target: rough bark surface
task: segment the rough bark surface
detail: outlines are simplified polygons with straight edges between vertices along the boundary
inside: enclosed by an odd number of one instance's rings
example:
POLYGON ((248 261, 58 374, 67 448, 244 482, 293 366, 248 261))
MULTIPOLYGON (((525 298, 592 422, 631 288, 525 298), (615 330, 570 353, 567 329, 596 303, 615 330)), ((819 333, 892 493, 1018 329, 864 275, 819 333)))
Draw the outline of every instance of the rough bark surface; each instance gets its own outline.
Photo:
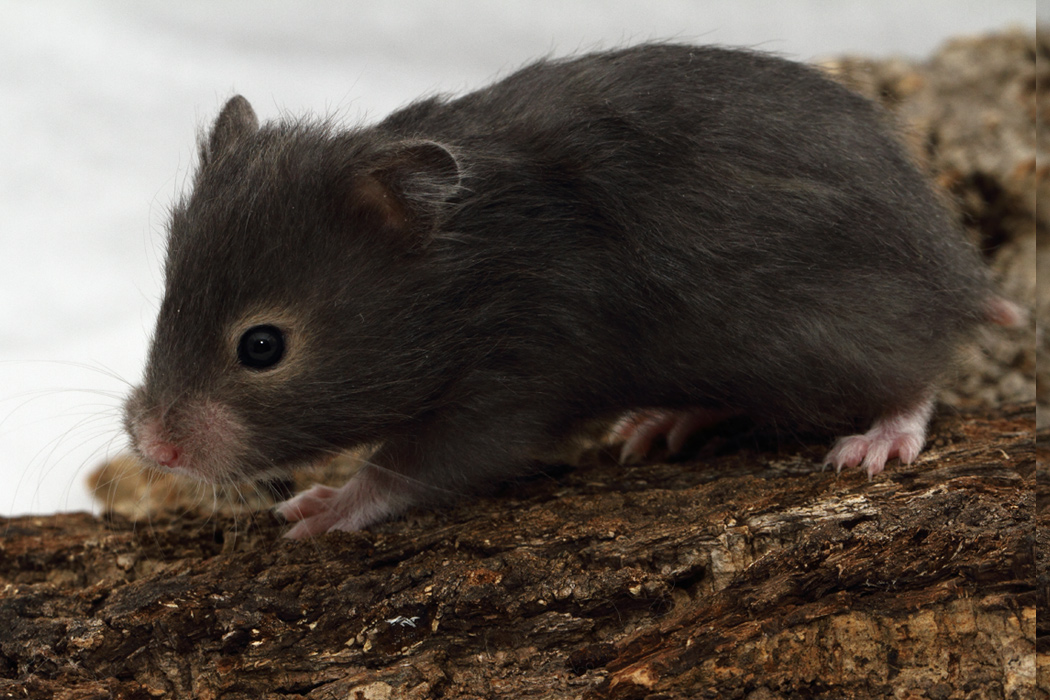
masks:
POLYGON ((913 467, 896 466, 871 483, 859 471, 839 475, 816 468, 825 445, 775 446, 754 434, 709 445, 699 460, 622 467, 599 455, 573 470, 513 484, 486 498, 439 512, 422 511, 362 533, 338 533, 302 543, 280 540, 281 524, 271 519, 192 515, 136 524, 118 516, 105 521, 78 514, 6 521, 0 553, 3 587, 0 610, 0 693, 12 697, 379 698, 872 698, 877 697, 1028 698, 1035 692, 1034 417, 1031 404, 981 414, 939 417, 934 424, 931 447, 913 467))
MULTIPOLYGON (((281 539, 282 523, 231 502, 210 514, 195 493, 173 483, 127 475, 127 464, 111 463, 95 477, 97 493, 112 514, 101 520, 82 513, 0 520, 0 698, 292 698, 372 700, 407 698, 638 699, 705 698, 932 698, 936 700, 1050 697, 1050 624, 1035 611, 1050 602, 1045 471, 1050 460, 1050 432, 1035 440, 1035 329, 1027 328, 990 331, 969 370, 949 392, 931 428, 929 447, 912 466, 895 465, 871 482, 857 470, 839 475, 818 469, 827 443, 780 440, 739 422, 713 429, 686 460, 620 467, 602 448, 585 455, 577 466, 502 486, 496 493, 438 511, 423 509, 360 533, 336 533, 297 544, 281 539)), ((961 210, 1015 300, 1035 308, 1035 241, 1047 231, 1031 192, 1046 190, 1050 171, 1036 166, 1036 56, 1049 53, 1033 35, 1017 33, 952 43, 926 64, 841 60, 832 69, 889 105, 916 130, 915 146, 961 203, 961 210)))
POLYGON ((1050 431, 1041 431, 1038 435, 1037 447, 1036 534, 1035 556, 1037 564, 1038 588, 1037 606, 1038 610, 1037 623, 1037 655, 1038 687, 1045 697, 1050 696, 1050 614, 1050 530, 1050 470, 1050 431))

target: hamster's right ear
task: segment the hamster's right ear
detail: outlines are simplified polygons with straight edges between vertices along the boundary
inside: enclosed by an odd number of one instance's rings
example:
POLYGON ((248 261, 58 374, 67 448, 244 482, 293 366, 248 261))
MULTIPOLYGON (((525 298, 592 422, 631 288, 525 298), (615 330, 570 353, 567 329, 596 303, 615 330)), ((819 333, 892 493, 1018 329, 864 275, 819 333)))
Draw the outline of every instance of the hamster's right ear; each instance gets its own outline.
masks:
POLYGON ((200 156, 202 164, 209 162, 231 148, 239 141, 255 133, 259 127, 258 119, 249 102, 243 96, 235 95, 228 100, 217 118, 207 138, 202 140, 200 147, 200 156))
POLYGON ((462 172, 458 160, 445 145, 426 140, 408 140, 386 147, 373 157, 365 174, 359 174, 352 181, 349 200, 352 210, 359 216, 370 219, 385 229, 402 233, 411 247, 426 243, 431 233, 437 228, 447 211, 450 201, 461 189, 462 172))

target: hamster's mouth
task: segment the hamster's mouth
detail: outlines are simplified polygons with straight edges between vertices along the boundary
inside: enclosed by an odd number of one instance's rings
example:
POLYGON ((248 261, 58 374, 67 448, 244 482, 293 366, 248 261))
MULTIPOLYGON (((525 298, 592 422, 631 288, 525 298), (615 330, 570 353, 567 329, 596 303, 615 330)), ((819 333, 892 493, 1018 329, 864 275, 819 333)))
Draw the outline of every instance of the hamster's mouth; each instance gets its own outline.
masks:
POLYGON ((140 451, 136 450, 136 454, 139 456, 145 467, 160 473, 189 478, 197 482, 204 483, 215 483, 214 479, 210 478, 194 468, 180 465, 167 465, 159 463, 142 454, 140 451))

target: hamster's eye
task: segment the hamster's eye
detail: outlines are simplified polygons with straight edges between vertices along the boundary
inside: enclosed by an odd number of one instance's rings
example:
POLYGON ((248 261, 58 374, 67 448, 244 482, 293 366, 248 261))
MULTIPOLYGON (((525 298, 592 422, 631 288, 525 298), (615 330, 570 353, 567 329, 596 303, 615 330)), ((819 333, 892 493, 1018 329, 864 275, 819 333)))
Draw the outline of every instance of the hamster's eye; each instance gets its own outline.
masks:
POLYGON ((247 367, 260 370, 269 368, 277 364, 283 357, 285 346, 282 332, 276 327, 268 325, 250 327, 241 337, 238 347, 238 357, 240 362, 247 367))

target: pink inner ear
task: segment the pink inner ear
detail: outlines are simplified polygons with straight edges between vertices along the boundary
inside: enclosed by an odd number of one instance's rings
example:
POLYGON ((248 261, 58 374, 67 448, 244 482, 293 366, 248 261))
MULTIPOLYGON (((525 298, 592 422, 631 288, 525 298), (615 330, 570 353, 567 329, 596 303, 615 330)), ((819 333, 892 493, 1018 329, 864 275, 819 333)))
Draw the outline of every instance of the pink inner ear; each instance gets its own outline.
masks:
POLYGON ((399 229, 405 228, 408 222, 408 217, 404 207, 390 188, 371 176, 365 176, 355 180, 350 195, 352 209, 362 215, 375 220, 383 227, 399 229))

